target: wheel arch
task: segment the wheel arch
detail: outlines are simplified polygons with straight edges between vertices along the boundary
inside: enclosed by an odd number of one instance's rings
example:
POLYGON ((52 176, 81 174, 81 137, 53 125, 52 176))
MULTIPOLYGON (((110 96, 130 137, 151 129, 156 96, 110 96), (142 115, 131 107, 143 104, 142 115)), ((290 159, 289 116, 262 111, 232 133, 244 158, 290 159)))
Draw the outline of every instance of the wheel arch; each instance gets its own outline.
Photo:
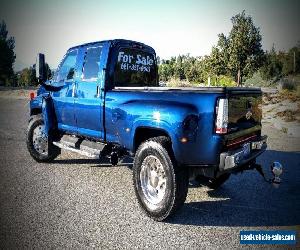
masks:
POLYGON ((172 139, 168 132, 165 130, 160 128, 148 127, 140 126, 142 127, 137 127, 134 134, 133 145, 133 152, 135 153, 142 142, 143 142, 151 138, 161 136, 165 136, 169 138, 172 144, 172 139))
POLYGON ((41 114, 42 113, 42 109, 40 108, 32 108, 30 111, 30 116, 35 115, 41 114))

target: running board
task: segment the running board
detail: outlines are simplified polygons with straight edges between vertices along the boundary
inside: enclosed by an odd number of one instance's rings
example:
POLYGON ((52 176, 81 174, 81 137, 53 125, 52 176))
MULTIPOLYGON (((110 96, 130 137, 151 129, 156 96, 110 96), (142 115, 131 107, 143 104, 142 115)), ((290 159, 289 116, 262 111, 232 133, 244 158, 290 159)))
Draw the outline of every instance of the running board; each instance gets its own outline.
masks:
POLYGON ((58 147, 67 150, 95 159, 99 159, 105 152, 107 148, 107 144, 86 140, 76 137, 68 135, 64 135, 61 139, 60 141, 54 141, 53 144, 58 147))
POLYGON ((77 153, 91 158, 98 159, 101 157, 98 155, 92 154, 88 152, 78 149, 71 147, 59 142, 53 142, 54 145, 62 149, 63 149, 77 153))

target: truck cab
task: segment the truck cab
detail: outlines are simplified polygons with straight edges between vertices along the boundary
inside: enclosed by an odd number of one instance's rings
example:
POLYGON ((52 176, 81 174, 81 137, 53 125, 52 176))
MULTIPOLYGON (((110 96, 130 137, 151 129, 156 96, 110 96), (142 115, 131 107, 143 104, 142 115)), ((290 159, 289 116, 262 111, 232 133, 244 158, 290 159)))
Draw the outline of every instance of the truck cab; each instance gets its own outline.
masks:
MULTIPOLYGON (((103 109, 105 98, 105 93, 125 83, 127 87, 133 85, 137 82, 142 86, 157 86, 157 70, 155 62, 155 52, 147 46, 139 43, 119 40, 85 44, 71 48, 67 52, 60 64, 50 84, 53 87, 57 87, 58 91, 51 92, 51 95, 56 113, 58 129, 68 133, 84 135, 96 139, 105 140, 103 109), (137 74, 130 74, 131 79, 126 79, 126 74, 116 72, 118 79, 114 82, 112 81, 115 71, 113 65, 119 69, 133 65, 145 69, 141 70, 136 69, 137 74), (133 56, 137 56, 136 60, 136 64, 131 64, 133 60, 133 56), (131 55, 125 53, 130 49, 131 55)), ((109 138, 114 136, 114 131, 107 130, 109 138)))

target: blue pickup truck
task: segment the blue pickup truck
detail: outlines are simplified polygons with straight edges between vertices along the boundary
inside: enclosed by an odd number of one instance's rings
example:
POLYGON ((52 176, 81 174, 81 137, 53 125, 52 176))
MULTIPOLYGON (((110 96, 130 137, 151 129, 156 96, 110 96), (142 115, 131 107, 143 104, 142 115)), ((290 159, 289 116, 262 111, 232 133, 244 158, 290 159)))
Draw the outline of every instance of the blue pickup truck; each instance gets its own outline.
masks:
POLYGON ((140 42, 119 39, 85 44, 70 48, 63 58, 51 80, 46 81, 44 75, 44 55, 40 54, 36 67, 41 86, 37 92, 37 96, 32 98, 30 105, 30 118, 27 133, 27 146, 30 154, 37 162, 51 162, 60 154, 62 148, 94 158, 108 157, 114 166, 124 157, 133 157, 133 180, 135 192, 140 205, 147 215, 158 221, 162 221, 174 213, 185 201, 190 180, 206 179, 211 188, 217 188, 228 179, 231 174, 254 168, 256 158, 267 148, 266 137, 261 135, 262 95, 261 90, 256 88, 237 88, 215 87, 175 88, 159 87, 156 57, 154 49, 140 42))

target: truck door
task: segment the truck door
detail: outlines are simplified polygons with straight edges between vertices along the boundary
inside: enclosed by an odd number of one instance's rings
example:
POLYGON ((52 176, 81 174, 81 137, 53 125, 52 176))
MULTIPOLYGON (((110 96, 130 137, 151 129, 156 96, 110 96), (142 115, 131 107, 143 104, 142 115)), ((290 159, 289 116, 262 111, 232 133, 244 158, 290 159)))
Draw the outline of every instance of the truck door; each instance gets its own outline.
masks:
POLYGON ((83 47, 81 52, 82 62, 81 77, 80 75, 76 83, 75 106, 75 117, 77 129, 78 134, 90 137, 97 139, 103 139, 103 121, 102 117, 103 113, 103 99, 101 87, 102 76, 103 72, 101 64, 101 58, 103 54, 103 45, 101 43, 90 45, 83 47))
POLYGON ((78 48, 74 49, 70 49, 66 54, 60 64, 54 76, 52 85, 57 87, 57 90, 52 92, 52 96, 55 108, 55 110, 58 126, 59 129, 67 131, 67 132, 76 133, 76 124, 74 114, 74 105, 75 83, 76 73, 78 65, 77 63, 78 55, 78 48))

